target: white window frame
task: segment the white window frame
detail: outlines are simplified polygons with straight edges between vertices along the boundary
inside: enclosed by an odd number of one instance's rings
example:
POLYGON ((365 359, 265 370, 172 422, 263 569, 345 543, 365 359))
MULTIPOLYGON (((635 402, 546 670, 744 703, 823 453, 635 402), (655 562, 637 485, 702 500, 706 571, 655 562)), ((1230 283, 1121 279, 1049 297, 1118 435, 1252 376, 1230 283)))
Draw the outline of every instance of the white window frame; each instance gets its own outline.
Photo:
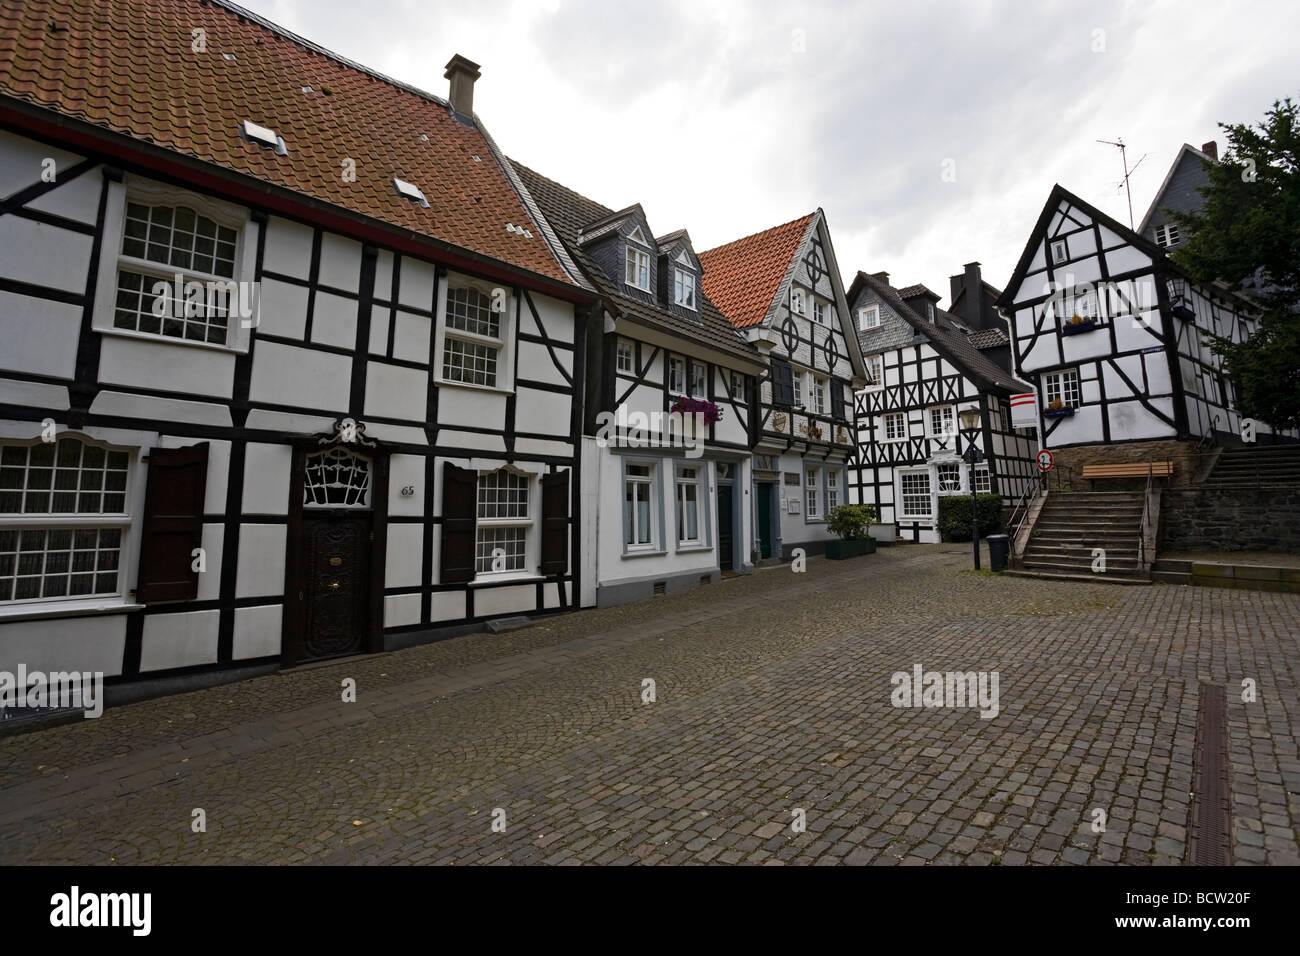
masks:
POLYGON ((731 396, 733 401, 744 402, 744 379, 742 374, 733 370, 729 374, 731 396))
POLYGON ((696 278, 694 272, 674 266, 674 304, 693 311, 698 311, 698 298, 696 278), (687 288, 687 279, 689 283, 689 301, 683 300, 683 290, 687 288))
POLYGON ((1044 409, 1050 409, 1051 402, 1057 398, 1061 398, 1062 408, 1078 408, 1081 403, 1081 385, 1077 369, 1064 369, 1053 372, 1043 373, 1043 379, 1044 409), (1067 397, 1073 392, 1073 402, 1067 397))
POLYGON ((1065 239, 1058 239, 1050 241, 1050 257, 1053 265, 1065 262, 1069 259, 1068 245, 1065 239))
POLYGON ((955 406, 945 404, 929 406, 925 409, 925 421, 926 437, 931 438, 954 438, 957 433, 957 419, 955 406), (934 416, 935 412, 940 412, 943 420, 943 426, 940 430, 936 430, 934 424, 934 416))
POLYGON ((650 257, 648 252, 636 247, 629 242, 625 244, 625 259, 624 284, 632 288, 647 292, 651 290, 651 278, 650 257), (633 282, 628 279, 629 273, 644 281, 633 282))
POLYGON ((796 287, 792 287, 791 292, 791 310, 795 315, 806 316, 806 297, 803 290, 796 287))
POLYGON ((866 356, 864 360, 866 364, 869 377, 872 381, 866 386, 866 390, 874 391, 883 389, 884 385, 884 370, 883 355, 873 355, 871 356, 866 356))
POLYGON ((804 406, 803 391, 804 393, 804 378, 806 373, 797 368, 792 370, 793 396, 794 399, 793 403, 796 408, 804 406))
POLYGON ((177 274, 182 274, 182 280, 253 283, 256 272, 256 251, 260 225, 252 221, 250 209, 176 187, 127 174, 121 182, 109 182, 104 215, 104 247, 95 281, 95 303, 91 326, 98 333, 167 345, 240 353, 248 351, 252 328, 259 323, 260 295, 250 296, 254 314, 246 319, 232 313, 228 320, 225 342, 203 342, 155 333, 117 328, 114 324, 119 268, 125 268, 173 285, 177 274), (233 275, 227 278, 122 255, 128 202, 152 206, 185 206, 221 225, 235 230, 237 234, 233 275))
POLYGON ((826 415, 827 397, 827 380, 810 373, 811 394, 813 399, 813 413, 820 416, 826 415))
POLYGON ((813 318, 816 323, 822 325, 826 325, 826 304, 824 301, 814 297, 813 302, 813 318))
POLYGON ((686 371, 686 359, 676 356, 669 356, 667 368, 667 385, 670 395, 686 395, 687 384, 686 371))
POLYGON ((635 350, 632 342, 619 338, 616 349, 616 366, 618 371, 630 374, 635 374, 635 350), (624 361, 626 358, 626 366, 624 361))
POLYGON ((827 467, 824 471, 825 477, 824 499, 825 509, 827 515, 834 508, 839 506, 839 501, 841 486, 839 479, 841 470, 827 467))
POLYGON ((927 320, 933 324, 935 321, 935 308, 933 302, 926 302, 926 312, 927 320))
POLYGON ((886 442, 895 443, 906 441, 909 437, 908 418, 905 412, 889 412, 882 415, 881 428, 882 441, 886 442), (901 426, 901 434, 895 437, 890 436, 891 429, 890 424, 891 420, 896 420, 901 426))
POLYGON ((475 493, 475 581, 533 578, 537 577, 539 538, 537 528, 540 511, 540 486, 534 475, 515 467, 505 465, 500 467, 479 469, 476 480, 475 493), (527 496, 527 514, 523 516, 486 517, 478 514, 481 504, 481 483, 485 477, 502 472, 524 480, 527 496), (524 547, 522 567, 498 571, 478 569, 479 536, 482 531, 494 529, 524 529, 524 547))
POLYGON ((880 313, 878 305, 871 305, 858 309, 859 330, 864 331, 876 328, 880 326, 880 313))
POLYGON ((688 397, 707 400, 708 392, 709 369, 706 363, 693 360, 689 363, 688 374, 688 397))
POLYGON ((817 521, 824 520, 824 513, 819 510, 822 478, 822 468, 816 467, 804 466, 805 516, 805 521, 817 521))
POLYGON ((935 462, 933 466, 934 471, 932 486, 937 496, 956 496, 966 493, 966 469, 963 462, 959 460, 935 462), (956 479, 956 488, 945 488, 941 475, 944 469, 955 469, 956 479))
POLYGON ((678 466, 675 471, 674 492, 674 514, 676 525, 678 550, 708 547, 705 522, 705 502, 703 474, 704 466, 678 466), (694 505, 696 521, 696 536, 692 538, 683 537, 687 490, 694 488, 695 496, 694 505), (691 472, 694 477, 684 477, 685 472, 691 472))
MULTIPOLYGON (((65 595, 0 601, 0 619, 11 617, 36 617, 99 609, 130 609, 140 606, 131 597, 138 580, 139 525, 143 516, 145 470, 140 461, 141 449, 157 441, 157 435, 145 433, 115 432, 113 441, 104 441, 84 432, 70 430, 58 433, 57 438, 75 438, 86 444, 111 452, 125 452, 128 458, 123 512, 119 513, 85 514, 40 513, 0 514, 0 531, 97 529, 121 529, 118 552, 117 587, 114 592, 89 595, 65 595)), ((33 437, 31 429, 15 423, 0 427, 0 445, 33 447, 42 444, 39 434, 33 437)))
POLYGON ((987 494, 991 493, 991 475, 989 467, 987 463, 975 465, 975 494, 987 494))
POLYGON ((513 392, 516 313, 516 298, 511 290, 468 275, 448 272, 445 281, 439 283, 435 327, 436 342, 431 373, 438 384, 453 387, 505 393, 513 392), (501 301, 503 306, 499 316, 499 338, 447 327, 447 303, 449 290, 471 289, 486 297, 490 302, 501 301), (445 350, 449 339, 473 345, 497 349, 496 380, 492 385, 460 381, 445 376, 443 370, 445 350), (493 295, 498 288, 505 292, 503 299, 493 295))
POLYGON ((1157 245, 1158 244, 1164 248, 1172 248, 1181 243, 1181 235, 1177 225, 1173 223, 1167 223, 1157 227, 1155 232, 1157 245))
MULTIPOLYGON (((910 468, 897 470, 898 486, 896 490, 897 511, 900 519, 922 521, 933 521, 935 517, 934 488, 934 479, 929 468, 910 468), (925 496, 927 504, 927 511, 923 513, 907 511, 906 479, 910 477, 923 478, 925 482, 925 496)), ((911 492, 912 497, 919 497, 919 492, 911 492)))
POLYGON ((624 555, 646 552, 657 552, 661 550, 658 543, 660 502, 659 497, 659 475, 660 463, 652 460, 634 459, 625 459, 623 465, 622 486, 619 504, 621 512, 626 502, 627 491, 629 484, 645 488, 649 526, 648 541, 638 542, 640 528, 635 495, 630 516, 625 516, 621 531, 624 555), (648 470, 646 475, 630 475, 628 468, 642 467, 648 470), (627 541, 631 531, 632 542, 627 541))

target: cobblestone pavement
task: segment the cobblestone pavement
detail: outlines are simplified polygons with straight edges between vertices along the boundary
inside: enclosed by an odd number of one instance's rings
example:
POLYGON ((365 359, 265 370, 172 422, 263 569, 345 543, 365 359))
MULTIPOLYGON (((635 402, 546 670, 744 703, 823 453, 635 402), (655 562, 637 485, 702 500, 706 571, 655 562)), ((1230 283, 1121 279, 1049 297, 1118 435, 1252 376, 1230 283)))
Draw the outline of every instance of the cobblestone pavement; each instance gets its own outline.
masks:
POLYGON ((561 617, 503 635, 478 634, 415 649, 300 670, 109 710, 103 717, 0 739, 0 863, 643 863, 868 864, 1175 863, 1185 857, 1199 682, 1227 685, 1234 856, 1241 863, 1300 863, 1300 762, 1297 752, 1300 595, 1167 586, 1123 587, 975 574, 962 546, 906 546, 839 563, 812 558, 804 575, 780 567, 652 601, 561 617), (998 671, 1001 712, 985 720, 973 708, 894 708, 890 675, 918 664, 926 670, 998 671), (1258 682, 1258 702, 1242 703, 1240 685, 1247 676, 1258 682), (358 703, 342 703, 340 683, 357 680, 358 703), (206 813, 206 833, 191 832, 196 807, 206 813), (1092 832, 1095 808, 1107 813, 1105 833, 1092 832), (642 702, 645 678, 655 680, 656 702, 642 702), (806 832, 794 832, 795 810, 804 810, 806 832))

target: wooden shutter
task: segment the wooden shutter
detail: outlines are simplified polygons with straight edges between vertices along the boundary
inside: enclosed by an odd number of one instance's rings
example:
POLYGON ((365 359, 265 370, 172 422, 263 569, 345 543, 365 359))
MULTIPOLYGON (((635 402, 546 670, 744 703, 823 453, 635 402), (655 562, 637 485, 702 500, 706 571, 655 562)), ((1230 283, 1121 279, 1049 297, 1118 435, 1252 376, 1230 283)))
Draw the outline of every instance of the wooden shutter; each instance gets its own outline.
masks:
POLYGON ((843 385, 841 381, 832 378, 830 386, 832 419, 836 421, 846 421, 845 408, 845 399, 843 385))
MULTIPOLYGON (((145 604, 196 599, 198 586, 198 572, 194 570, 193 550, 201 546, 209 444, 203 443, 182 448, 154 448, 149 451, 136 600, 145 604)), ((220 568, 207 568, 206 573, 220 574, 220 568)))
POLYGON ((465 582, 475 578, 475 558, 477 491, 477 472, 459 468, 446 461, 443 472, 441 549, 440 556, 440 578, 443 583, 465 582))
POLYGON ((772 370, 773 404, 777 406, 792 407, 794 398, 792 369, 789 363, 783 360, 772 359, 772 370))
POLYGON ((544 475, 541 480, 542 490, 542 530, 540 572, 545 575, 564 574, 567 568, 569 529, 569 470, 544 475))

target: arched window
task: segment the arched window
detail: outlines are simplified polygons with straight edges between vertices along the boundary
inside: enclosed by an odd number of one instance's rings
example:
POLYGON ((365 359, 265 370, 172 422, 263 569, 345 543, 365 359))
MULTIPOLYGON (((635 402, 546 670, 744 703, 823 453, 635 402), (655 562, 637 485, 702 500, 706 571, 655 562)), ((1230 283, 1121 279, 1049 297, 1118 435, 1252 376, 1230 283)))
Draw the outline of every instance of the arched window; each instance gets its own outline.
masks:
POLYGON ((304 508, 349 508, 366 509, 371 507, 370 495, 372 470, 370 460, 340 445, 306 455, 304 485, 304 508))

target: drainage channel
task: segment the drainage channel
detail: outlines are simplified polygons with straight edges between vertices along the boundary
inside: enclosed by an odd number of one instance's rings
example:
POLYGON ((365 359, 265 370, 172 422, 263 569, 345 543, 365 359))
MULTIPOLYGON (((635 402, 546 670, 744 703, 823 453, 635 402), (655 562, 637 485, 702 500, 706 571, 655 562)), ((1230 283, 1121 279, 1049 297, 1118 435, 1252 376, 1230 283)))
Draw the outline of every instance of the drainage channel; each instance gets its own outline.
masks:
POLYGON ((1223 866, 1232 864, 1230 829, 1226 695, 1223 685, 1202 684, 1200 689, 1193 769, 1194 790, 1186 863, 1201 866, 1223 866))

